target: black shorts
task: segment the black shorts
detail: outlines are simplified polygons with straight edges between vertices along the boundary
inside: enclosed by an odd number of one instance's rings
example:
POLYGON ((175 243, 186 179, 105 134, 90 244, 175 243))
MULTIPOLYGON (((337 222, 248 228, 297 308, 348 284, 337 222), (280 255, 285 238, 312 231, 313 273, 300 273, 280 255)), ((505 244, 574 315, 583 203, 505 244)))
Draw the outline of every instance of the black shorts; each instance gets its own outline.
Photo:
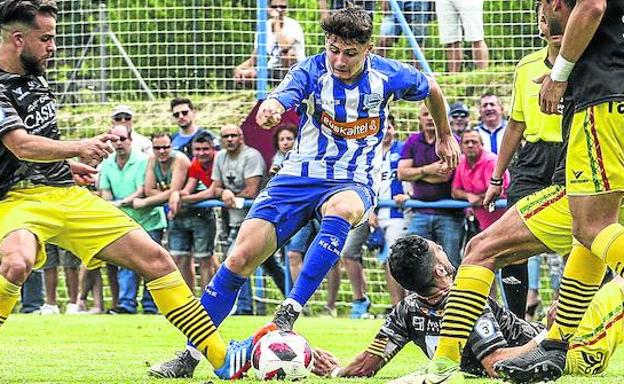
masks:
POLYGON ((517 160, 511 170, 511 182, 507 194, 507 202, 508 208, 512 206, 519 200, 524 197, 549 186, 552 184, 552 176, 559 160, 562 147, 562 143, 558 142, 550 142, 538 141, 534 143, 528 142, 520 149, 517 160))

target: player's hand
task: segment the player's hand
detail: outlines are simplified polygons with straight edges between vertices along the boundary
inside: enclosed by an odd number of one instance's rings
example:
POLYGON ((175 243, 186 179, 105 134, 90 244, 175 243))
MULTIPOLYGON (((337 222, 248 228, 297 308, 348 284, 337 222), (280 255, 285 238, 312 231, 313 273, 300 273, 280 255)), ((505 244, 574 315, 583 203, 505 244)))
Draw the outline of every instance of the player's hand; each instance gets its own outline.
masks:
POLYGON ((554 300, 550 306, 547 313, 547 317, 546 328, 550 329, 554 323, 556 315, 558 300, 554 300))
POLYGON ((502 186, 497 186, 489 185, 483 199, 483 206, 488 207, 490 203, 494 203, 499 197, 502 193, 502 186))
POLYGON ((329 352, 318 349, 313 349, 314 360, 314 364, 313 373, 319 376, 329 376, 333 369, 339 367, 337 359, 329 352))
POLYGON ((74 161, 68 161, 73 178, 76 183, 81 186, 91 185, 95 183, 94 175, 98 173, 97 169, 86 164, 74 161))
POLYGON ((78 156, 83 159, 84 159, 89 163, 92 161, 100 162, 114 152, 114 149, 109 142, 115 142, 119 139, 118 136, 110 134, 104 134, 92 138, 80 140, 78 143, 78 156))
POLYGON ((285 111, 285 109, 280 102, 275 99, 270 98, 262 102, 260 106, 256 115, 256 122, 260 127, 268 130, 278 124, 281 120, 282 115, 285 111))
POLYGON ((534 80, 535 83, 541 84, 539 95, 539 101, 541 112, 548 114, 560 114, 559 106, 569 83, 565 82, 553 81, 549 74, 546 74, 534 80))
POLYGON ((453 135, 444 135, 436 140, 436 153, 441 160, 445 163, 449 171, 450 171, 456 168, 459 162, 460 154, 460 150, 459 145, 457 141, 453 135))

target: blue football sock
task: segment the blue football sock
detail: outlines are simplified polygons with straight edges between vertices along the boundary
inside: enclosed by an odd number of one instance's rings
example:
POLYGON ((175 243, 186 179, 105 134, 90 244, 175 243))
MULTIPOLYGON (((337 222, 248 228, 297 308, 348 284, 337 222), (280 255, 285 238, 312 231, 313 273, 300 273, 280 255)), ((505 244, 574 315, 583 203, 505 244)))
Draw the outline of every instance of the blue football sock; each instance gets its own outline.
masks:
POLYGON ((233 308, 239 289, 245 282, 245 278, 231 271, 223 263, 217 271, 213 278, 204 291, 200 299, 201 303, 209 314, 215 326, 219 326, 233 308))
POLYGON ((301 271, 288 297, 296 301, 303 306, 304 306, 317 289, 328 272, 339 259, 343 247, 351 227, 350 223, 341 217, 337 216, 325 216, 321 222, 320 229, 307 251, 301 271))

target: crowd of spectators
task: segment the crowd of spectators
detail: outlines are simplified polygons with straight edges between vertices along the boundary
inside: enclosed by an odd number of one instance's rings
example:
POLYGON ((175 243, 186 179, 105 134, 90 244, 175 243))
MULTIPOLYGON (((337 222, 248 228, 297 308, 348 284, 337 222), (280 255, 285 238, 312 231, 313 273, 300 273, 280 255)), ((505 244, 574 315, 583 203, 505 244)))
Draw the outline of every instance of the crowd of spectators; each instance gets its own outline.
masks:
MULTIPOLYGON (((120 138, 114 145, 115 153, 99 165, 99 177, 94 192, 120 209, 142 226, 155 241, 167 246, 188 285, 193 289, 204 289, 228 251, 247 212, 246 200, 253 200, 266 182, 280 170, 282 162, 296 141, 297 131, 294 126, 286 124, 277 128, 273 134, 274 154, 268 168, 259 151, 246 143, 242 127, 225 123, 217 134, 198 126, 193 101, 177 97, 170 103, 170 112, 177 127, 174 133, 155 132, 146 143, 132 127, 134 112, 126 104, 114 107, 109 132, 120 138), (205 200, 221 200, 224 208, 201 208, 194 205, 205 200)), ((375 253, 386 278, 386 287, 392 304, 398 303, 406 294, 389 273, 385 263, 394 240, 406 234, 418 234, 441 244, 454 265, 458 267, 468 237, 492 224, 505 211, 501 209, 491 212, 483 207, 483 198, 496 163, 496 132, 504 127, 503 108, 497 96, 489 93, 480 97, 478 120, 471 119, 470 108, 465 102, 457 101, 449 106, 449 118, 464 155, 454 173, 445 173, 435 153, 433 123, 425 104, 420 107, 418 127, 401 127, 403 131, 412 131, 404 142, 398 139, 395 118, 390 114, 388 130, 383 142, 382 182, 378 200, 394 200, 396 208, 379 207, 372 213, 368 224, 354 228, 350 233, 339 264, 328 273, 327 296, 323 314, 336 317, 342 267, 352 288, 351 318, 368 317, 371 304, 363 259, 365 252, 375 253), (468 201, 469 209, 405 209, 402 204, 410 198, 428 202, 449 198, 468 201), (496 127, 491 133, 487 127, 496 127)), ((133 271, 111 265, 80 266, 79 259, 64 250, 50 245, 46 248, 49 258, 41 273, 32 275, 23 292, 22 313, 58 314, 60 310, 56 297, 59 265, 64 268, 67 292, 66 313, 152 314, 157 312, 152 299, 133 271), (104 308, 101 268, 106 271, 112 300, 109 309, 104 308), (91 293, 93 305, 87 309, 87 299, 91 293)), ((283 294, 298 276, 306 251, 318 228, 318 222, 310 221, 277 253, 262 264, 262 271, 269 276, 283 294)), ((242 315, 265 314, 264 303, 253 298, 262 294, 248 282, 239 296, 234 314, 242 315)), ((510 176, 505 173, 503 187, 507 188, 510 176)), ((557 279, 557 269, 552 266, 552 278, 557 279)))
MULTIPOLYGON (((274 156, 268 167, 259 151, 247 144, 241 126, 224 124, 218 135, 198 125, 195 107, 190 99, 176 98, 170 102, 170 112, 177 129, 174 133, 156 132, 148 138, 133 130, 134 111, 128 105, 118 105, 112 110, 110 132, 120 138, 114 145, 115 154, 99 165, 99 179, 92 191, 115 205, 140 224, 155 241, 167 246, 191 290, 205 288, 231 247, 248 210, 245 201, 255 199, 266 181, 277 173, 296 140, 297 128, 284 124, 275 130, 273 137, 274 156), (207 200, 221 200, 223 208, 199 208, 195 204, 207 200)), ((376 251, 385 276, 391 303, 397 304, 406 294, 390 275, 385 262, 395 239, 407 234, 416 234, 441 244, 455 268, 459 266, 467 240, 496 221, 503 213, 504 209, 490 210, 483 206, 483 200, 493 174, 507 125, 500 95, 485 93, 478 99, 476 120, 466 101, 454 101, 448 108, 449 123, 464 153, 456 171, 449 173, 435 153, 435 133, 433 121, 424 103, 420 108, 417 127, 401 127, 410 133, 404 142, 397 139, 395 121, 391 114, 388 120, 388 131, 383 142, 383 167, 380 200, 394 200, 396 208, 379 207, 370 215, 369 223, 352 229, 342 253, 341 260, 328 274, 327 298, 323 313, 335 317, 342 265, 352 287, 351 318, 366 317, 371 307, 363 261, 363 250, 376 251), (403 202, 413 199, 429 202, 450 198, 468 201, 468 209, 404 209, 403 202)), ((36 270, 24 284, 22 306, 23 313, 56 314, 60 312, 56 297, 59 265, 64 268, 68 298, 65 313, 137 313, 140 306, 143 313, 152 314, 158 312, 148 291, 144 289, 135 272, 112 265, 79 266, 79 259, 57 247, 47 246, 48 260, 42 272, 36 270), (101 267, 106 269, 111 294, 111 307, 104 309, 101 267), (93 298, 91 310, 86 305, 89 293, 93 298)), ((483 1, 436 0, 432 1, 397 0, 399 7, 418 44, 423 48, 431 19, 438 17, 441 43, 447 48, 449 72, 461 71, 463 41, 471 42, 476 68, 487 68, 488 54, 483 32, 483 1)), ((305 59, 304 33, 300 24, 288 16, 288 0, 271 0, 266 28, 269 78, 274 85, 278 84, 290 66, 305 59)), ((268 275, 283 294, 298 276, 309 244, 318 229, 318 222, 310 221, 276 254, 262 263, 262 271, 268 275)), ((388 0, 380 6, 383 18, 377 54, 384 55, 404 31, 388 0)), ((258 36, 248 59, 234 68, 233 77, 240 86, 252 86, 257 75, 258 36)), ((241 289, 234 315, 265 314, 261 300, 254 305, 254 290, 249 281, 241 289)), ((319 5, 322 18, 331 10, 352 4, 364 8, 372 15, 375 10, 374 1, 320 0, 319 5)), ((559 271, 556 259, 550 260, 551 278, 556 281, 559 271)), ((506 171, 502 178, 503 198, 510 181, 506 171)), ((536 295, 535 273, 533 273, 530 295, 536 295)), ((532 269, 540 268, 535 258, 532 269)))

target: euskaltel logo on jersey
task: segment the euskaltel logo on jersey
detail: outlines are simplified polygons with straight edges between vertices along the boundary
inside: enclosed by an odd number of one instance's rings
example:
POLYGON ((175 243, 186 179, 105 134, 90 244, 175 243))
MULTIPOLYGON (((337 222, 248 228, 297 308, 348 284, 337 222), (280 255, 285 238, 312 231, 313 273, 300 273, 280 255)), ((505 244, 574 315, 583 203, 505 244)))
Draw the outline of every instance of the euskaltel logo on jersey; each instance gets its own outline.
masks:
POLYGON ((380 117, 374 117, 363 118, 350 122, 336 122, 328 113, 323 112, 321 116, 321 124, 330 130, 335 135, 348 139, 361 139, 378 133, 380 126, 380 117))

